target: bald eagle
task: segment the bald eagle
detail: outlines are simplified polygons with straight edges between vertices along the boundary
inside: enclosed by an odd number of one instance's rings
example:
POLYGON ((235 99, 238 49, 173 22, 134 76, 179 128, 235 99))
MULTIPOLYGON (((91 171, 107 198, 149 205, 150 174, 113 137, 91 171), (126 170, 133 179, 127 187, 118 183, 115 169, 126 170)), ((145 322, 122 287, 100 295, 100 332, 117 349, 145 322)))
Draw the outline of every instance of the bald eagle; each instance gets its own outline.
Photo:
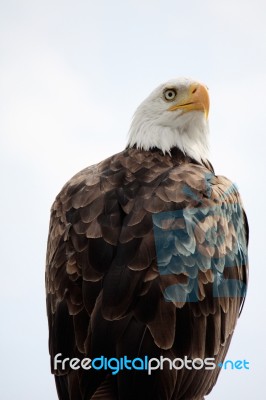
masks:
POLYGON ((129 140, 126 149, 97 164, 84 169, 69 180, 59 193, 52 207, 47 250, 46 277, 47 308, 49 327, 49 351, 59 399, 64 400, 137 400, 202 400, 213 388, 220 372, 245 298, 248 272, 247 261, 248 227, 247 220, 238 191, 235 185, 223 176, 216 176, 208 158, 208 127, 209 95, 206 86, 190 79, 181 78, 169 81, 154 90, 135 112, 129 132, 129 140))

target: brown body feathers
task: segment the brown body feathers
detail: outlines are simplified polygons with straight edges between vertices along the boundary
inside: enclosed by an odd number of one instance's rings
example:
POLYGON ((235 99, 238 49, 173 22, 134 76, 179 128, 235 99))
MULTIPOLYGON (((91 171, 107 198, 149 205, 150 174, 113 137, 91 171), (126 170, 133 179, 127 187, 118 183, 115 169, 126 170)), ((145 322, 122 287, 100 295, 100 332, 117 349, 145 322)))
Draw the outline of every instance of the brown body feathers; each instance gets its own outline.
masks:
POLYGON ((56 354, 63 353, 61 358, 108 357, 167 357, 171 359, 187 357, 191 359, 213 357, 216 363, 224 361, 243 301, 244 292, 238 293, 229 289, 221 282, 229 280, 240 282, 244 288, 247 282, 247 269, 245 256, 241 259, 237 253, 242 245, 244 256, 247 243, 247 224, 237 189, 224 177, 215 176, 210 165, 201 165, 184 156, 178 149, 173 149, 171 156, 162 154, 159 150, 144 151, 130 148, 80 172, 67 183, 57 197, 52 207, 48 244, 46 275, 47 305, 49 324, 49 343, 52 371, 55 375, 59 399, 64 400, 112 399, 129 400, 134 399, 157 400, 201 400, 213 387, 220 371, 218 366, 212 370, 201 369, 157 370, 150 375, 145 371, 121 371, 113 376, 110 370, 58 368, 54 370, 53 358, 56 354), (182 241, 174 232, 183 229, 182 241), (164 235, 171 231, 166 240, 164 235))

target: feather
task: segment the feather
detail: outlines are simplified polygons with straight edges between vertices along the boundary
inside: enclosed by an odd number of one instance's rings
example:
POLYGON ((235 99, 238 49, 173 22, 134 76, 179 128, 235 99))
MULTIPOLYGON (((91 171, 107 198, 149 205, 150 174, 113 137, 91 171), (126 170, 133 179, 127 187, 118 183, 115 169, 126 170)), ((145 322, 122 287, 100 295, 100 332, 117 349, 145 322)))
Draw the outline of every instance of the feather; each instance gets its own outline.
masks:
MULTIPOLYGON (((245 295, 244 289, 247 282, 247 244, 248 226, 237 189, 225 178, 216 176, 208 162, 202 165, 186 156, 178 149, 172 149, 170 156, 155 148, 150 151, 129 148, 96 165, 85 169, 73 177, 64 187, 57 197, 52 207, 47 250, 46 285, 49 328, 49 348, 52 362, 54 355, 61 352, 66 357, 120 357, 126 355, 133 357, 165 357, 171 360, 180 357, 200 358, 214 357, 217 362, 222 362, 226 354, 245 295)), ((137 398, 175 400, 201 399, 210 392, 217 379, 220 369, 209 370, 163 369, 149 375, 144 371, 121 371, 116 376, 107 371, 58 370, 51 369, 55 375, 59 398, 63 400, 100 399, 115 399, 128 400, 137 398)))

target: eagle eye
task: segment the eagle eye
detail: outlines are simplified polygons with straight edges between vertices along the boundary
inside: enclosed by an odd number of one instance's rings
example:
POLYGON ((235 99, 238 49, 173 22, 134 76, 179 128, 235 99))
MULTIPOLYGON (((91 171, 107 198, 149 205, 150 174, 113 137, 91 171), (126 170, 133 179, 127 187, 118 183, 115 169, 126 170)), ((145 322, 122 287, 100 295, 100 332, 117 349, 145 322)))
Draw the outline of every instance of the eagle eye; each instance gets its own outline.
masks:
POLYGON ((164 95, 164 99, 167 101, 172 101, 176 98, 177 94, 177 91, 174 89, 166 89, 163 94, 164 95))

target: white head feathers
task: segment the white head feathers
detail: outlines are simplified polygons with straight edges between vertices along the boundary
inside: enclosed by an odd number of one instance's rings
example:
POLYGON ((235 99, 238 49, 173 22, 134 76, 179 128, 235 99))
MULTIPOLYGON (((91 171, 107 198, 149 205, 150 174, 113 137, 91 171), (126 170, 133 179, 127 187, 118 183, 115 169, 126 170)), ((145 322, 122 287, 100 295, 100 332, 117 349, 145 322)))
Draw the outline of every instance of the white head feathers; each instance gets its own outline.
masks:
POLYGON ((199 162, 206 161, 208 157, 208 123, 207 119, 209 107, 209 99, 206 86, 192 80, 183 78, 169 81, 155 89, 140 105, 135 112, 129 133, 129 138, 128 147, 135 147, 145 150, 153 148, 161 149, 163 153, 167 153, 171 154, 171 148, 178 147, 185 154, 199 162))

